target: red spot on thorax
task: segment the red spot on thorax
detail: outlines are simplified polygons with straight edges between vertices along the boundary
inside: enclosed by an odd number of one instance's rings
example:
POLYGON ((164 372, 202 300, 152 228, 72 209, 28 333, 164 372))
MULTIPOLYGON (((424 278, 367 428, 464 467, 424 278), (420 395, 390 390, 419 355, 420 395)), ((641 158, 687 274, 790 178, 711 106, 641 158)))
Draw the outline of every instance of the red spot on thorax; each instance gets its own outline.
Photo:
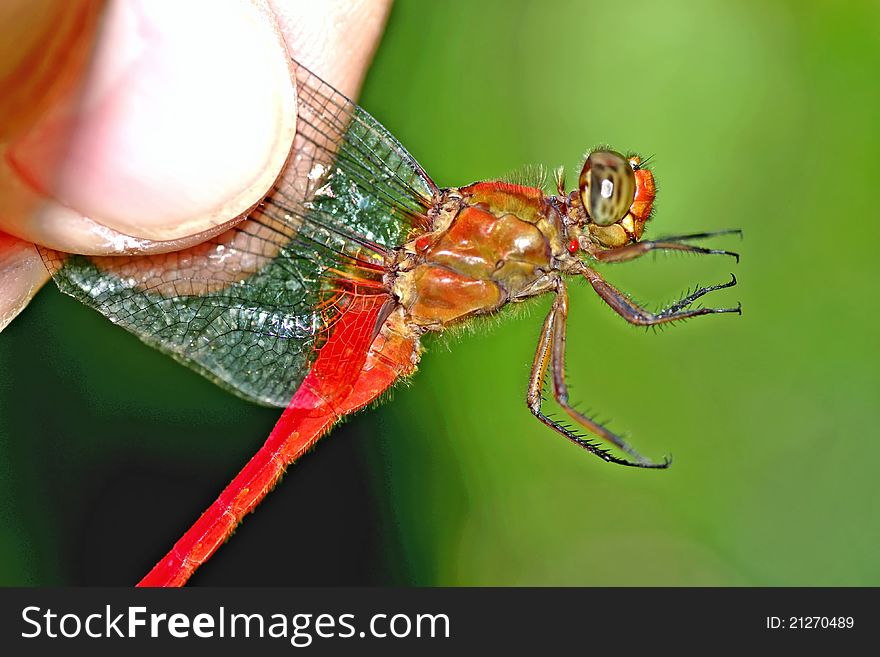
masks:
POLYGON ((571 255, 575 255, 579 249, 579 245, 578 240, 573 238, 569 243, 568 250, 571 255))
POLYGON ((416 250, 419 252, 423 252, 430 246, 431 240, 430 236, 425 235, 418 238, 415 243, 416 250))

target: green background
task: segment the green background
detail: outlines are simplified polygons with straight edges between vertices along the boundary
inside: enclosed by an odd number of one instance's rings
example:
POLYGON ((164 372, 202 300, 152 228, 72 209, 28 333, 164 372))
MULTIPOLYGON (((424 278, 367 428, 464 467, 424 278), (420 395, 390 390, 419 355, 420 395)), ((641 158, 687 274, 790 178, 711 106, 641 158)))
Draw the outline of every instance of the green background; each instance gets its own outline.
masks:
MULTIPOLYGON (((640 585, 880 585, 878 394, 876 200, 880 51, 880 11, 876 2, 402 2, 396 5, 360 102, 394 133, 442 186, 500 176, 524 164, 566 165, 572 181, 585 151, 598 143, 651 155, 661 194, 648 236, 740 227, 745 239, 719 238, 717 245, 742 252, 739 266, 725 258, 663 256, 603 269, 611 281, 655 308, 697 283, 722 282, 734 271, 741 283, 706 300, 713 305, 743 304, 744 315, 700 318, 655 334, 627 326, 578 280, 571 284, 567 369, 573 395, 650 456, 674 455, 670 471, 653 472, 610 466, 577 449, 533 419, 523 403, 529 368, 549 298, 456 337, 430 340, 418 374, 379 409, 360 414, 318 444, 194 580, 198 584, 640 585)), ((278 413, 233 398, 49 287, 0 338, 0 584, 131 584, 157 560, 261 443, 278 413)))

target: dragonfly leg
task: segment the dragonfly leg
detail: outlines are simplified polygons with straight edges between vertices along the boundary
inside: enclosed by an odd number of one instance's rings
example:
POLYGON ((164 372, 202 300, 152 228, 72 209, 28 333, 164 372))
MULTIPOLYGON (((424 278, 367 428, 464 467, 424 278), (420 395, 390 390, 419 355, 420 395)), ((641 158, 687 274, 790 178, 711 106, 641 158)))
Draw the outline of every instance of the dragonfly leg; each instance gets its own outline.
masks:
POLYGON ((697 316, 710 314, 733 313, 742 314, 741 305, 731 308, 699 308, 687 309, 688 306, 701 297, 710 292, 735 286, 736 280, 732 273, 730 282, 706 287, 701 287, 668 307, 655 313, 649 311, 632 301, 598 274, 598 272, 584 265, 580 271, 587 279, 594 289, 609 306, 629 323, 641 326, 651 326, 686 319, 697 316))
POLYGON ((557 292, 551 309, 543 325, 531 372, 527 395, 527 403, 533 414, 543 423, 581 447, 609 462, 629 466, 647 468, 667 468, 671 462, 668 458, 660 463, 655 463, 642 456, 623 439, 602 425, 576 410, 569 404, 569 395, 564 373, 565 334, 568 302, 564 283, 560 280, 557 284, 557 292), (567 414, 592 434, 612 444, 636 460, 632 461, 614 456, 610 451, 547 416, 542 410, 543 392, 548 367, 552 372, 554 398, 567 414))
POLYGON ((584 248, 593 258, 600 262, 623 262, 637 258, 649 252, 659 250, 688 252, 689 253, 727 255, 735 258, 738 263, 740 254, 734 252, 720 249, 712 249, 686 244, 688 240, 702 239, 725 234, 737 234, 742 235, 742 231, 738 229, 717 231, 666 237, 651 241, 643 241, 616 248, 603 249, 592 243, 587 244, 584 248))

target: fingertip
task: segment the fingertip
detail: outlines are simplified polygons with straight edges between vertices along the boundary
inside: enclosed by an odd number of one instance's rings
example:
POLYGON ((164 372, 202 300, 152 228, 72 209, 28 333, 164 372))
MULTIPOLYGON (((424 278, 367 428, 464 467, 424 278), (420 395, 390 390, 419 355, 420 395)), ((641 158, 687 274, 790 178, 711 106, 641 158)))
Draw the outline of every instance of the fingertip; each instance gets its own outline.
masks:
POLYGON ((390 0, 329 0, 322 2, 311 0, 269 0, 292 56, 305 65, 348 97, 356 97, 385 27, 391 4, 390 0))
POLYGON ((288 157, 295 132, 295 94, 286 44, 264 2, 224 2, 208 8, 197 2, 165 3, 130 0, 109 5, 88 75, 77 102, 48 115, 8 147, 5 158, 30 191, 46 198, 45 211, 26 217, 12 232, 58 246, 68 242, 84 252, 102 252, 108 231, 146 242, 169 242, 211 232, 255 206, 277 178, 288 157), (64 155, 58 168, 45 166, 47 145, 64 139, 64 155), (59 215, 76 214, 89 221, 59 221, 59 215), (82 233, 91 224, 106 227, 102 234, 82 233))
POLYGON ((359 0, 320 2, 297 0, 244 0, 216 5, 207 14, 200 3, 158 3, 130 0, 109 5, 88 79, 78 101, 48 113, 46 121, 6 145, 5 165, 0 166, 0 189, 15 193, 0 221, 0 227, 24 239, 79 253, 159 252, 182 247, 221 231, 253 207, 273 184, 287 160, 295 132, 296 110, 290 56, 297 58, 349 96, 356 96, 383 29, 389 8, 388 0, 359 0), (46 161, 62 152, 58 167, 46 161))
POLYGON ((287 158, 295 131, 295 95, 284 43, 261 7, 250 2, 222 3, 208 9, 200 3, 129 2, 117 3, 107 19, 111 29, 99 46, 94 80, 83 102, 90 109, 71 143, 65 175, 59 186, 59 201, 124 234, 155 240, 171 240, 198 233, 225 222, 251 208, 272 185, 287 158))

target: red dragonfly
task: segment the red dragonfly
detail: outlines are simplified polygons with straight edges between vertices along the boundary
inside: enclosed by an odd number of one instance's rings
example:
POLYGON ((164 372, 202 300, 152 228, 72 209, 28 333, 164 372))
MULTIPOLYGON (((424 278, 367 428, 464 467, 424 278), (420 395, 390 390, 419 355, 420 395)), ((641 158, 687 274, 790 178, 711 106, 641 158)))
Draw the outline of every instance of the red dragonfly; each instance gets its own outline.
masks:
POLYGON ((394 137, 366 112, 301 65, 295 64, 298 104, 297 133, 286 169, 259 205, 233 229, 201 245, 171 254, 131 257, 94 257, 41 251, 60 289, 93 307, 138 336, 239 395, 259 403, 286 408, 264 445, 172 549, 141 581, 140 586, 181 586, 219 547, 278 481, 283 472, 341 419, 371 403, 398 380, 414 374, 421 354, 420 336, 547 292, 554 301, 542 328, 527 389, 528 408, 542 422, 578 446, 611 463, 642 468, 668 468, 669 459, 654 463, 642 456, 623 439, 570 405, 564 373, 566 316, 569 307, 564 276, 583 276, 610 307, 632 324, 650 326, 708 314, 742 312, 736 308, 693 307, 694 302, 711 291, 734 286, 737 280, 699 289, 659 312, 646 311, 601 277, 592 264, 629 261, 657 249, 738 256, 732 252, 695 246, 687 242, 735 230, 640 241, 655 198, 654 177, 637 155, 625 156, 605 147, 588 155, 575 190, 566 195, 561 170, 556 175, 556 194, 548 195, 539 188, 499 181, 480 182, 457 188, 439 188, 394 137), (585 433, 550 418, 543 410, 542 393, 549 370, 555 400, 585 433))

